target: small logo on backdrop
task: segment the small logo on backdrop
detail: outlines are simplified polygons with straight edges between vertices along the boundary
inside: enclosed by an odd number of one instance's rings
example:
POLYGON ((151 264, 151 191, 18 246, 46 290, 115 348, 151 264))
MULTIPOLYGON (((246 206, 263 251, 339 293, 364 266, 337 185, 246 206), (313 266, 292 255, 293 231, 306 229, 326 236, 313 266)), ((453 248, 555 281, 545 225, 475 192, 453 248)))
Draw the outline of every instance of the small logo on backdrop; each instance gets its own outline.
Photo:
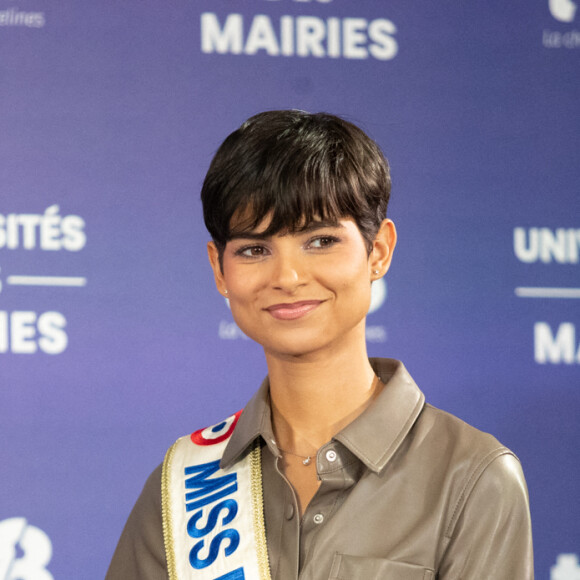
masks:
POLYGON ((38 528, 29 524, 25 518, 11 518, 0 522, 0 579, 5 580, 54 580, 53 576, 46 568, 52 558, 52 544, 45 532, 38 528))
MULTIPOLYGON (((386 280, 384 278, 380 278, 372 283, 371 296, 371 303, 369 309, 368 314, 373 314, 383 307, 388 295, 388 288, 386 280)), ((384 325, 371 325, 367 324, 366 331, 366 338, 369 343, 379 343, 386 342, 387 338, 387 331, 384 325)))
POLYGON ((575 554, 560 554, 557 558, 556 565, 552 566, 550 572, 550 580, 580 580, 580 564, 578 556, 575 554))
POLYGON ((552 15, 555 19, 559 21, 568 23, 574 21, 575 16, 577 8, 576 4, 571 0, 549 0, 549 9, 552 15))
POLYGON ((192 443, 202 446, 214 445, 220 443, 228 438, 232 433, 242 412, 241 410, 229 417, 224 421, 212 426, 194 432, 191 436, 192 443))
POLYGON ((369 310, 369 314, 374 312, 381 308, 385 301, 387 297, 387 284, 384 278, 380 278, 372 283, 371 298, 371 302, 369 310))
POLYGON ((575 22, 578 7, 577 3, 572 0, 548 0, 549 11, 554 20, 558 21, 563 28, 555 30, 544 29, 542 36, 542 43, 545 48, 553 49, 554 48, 565 48, 569 49, 580 48, 580 30, 563 26, 575 22))

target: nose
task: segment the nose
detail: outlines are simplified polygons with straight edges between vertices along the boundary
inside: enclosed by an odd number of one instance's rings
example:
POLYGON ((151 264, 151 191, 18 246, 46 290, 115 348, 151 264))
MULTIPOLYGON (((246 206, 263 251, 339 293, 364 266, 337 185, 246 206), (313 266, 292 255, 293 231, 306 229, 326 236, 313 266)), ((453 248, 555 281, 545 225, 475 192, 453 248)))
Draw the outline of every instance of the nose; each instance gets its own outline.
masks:
POLYGON ((273 288, 288 293, 293 293, 301 286, 305 283, 306 275, 305 269, 299 258, 291 253, 280 253, 273 261, 272 281, 271 281, 273 288))

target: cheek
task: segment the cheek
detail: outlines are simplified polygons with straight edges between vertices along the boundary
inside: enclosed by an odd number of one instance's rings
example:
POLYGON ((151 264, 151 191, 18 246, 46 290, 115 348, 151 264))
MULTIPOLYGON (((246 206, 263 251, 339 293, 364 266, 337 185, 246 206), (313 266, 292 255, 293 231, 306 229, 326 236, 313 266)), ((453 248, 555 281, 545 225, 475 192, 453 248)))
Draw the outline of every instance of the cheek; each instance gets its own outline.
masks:
POLYGON ((337 265, 336 263, 326 270, 329 278, 332 278, 337 286, 344 289, 352 289, 352 291, 357 292, 368 286, 370 289, 370 281, 368 271, 368 266, 366 260, 362 260, 359 255, 346 255, 337 265))
POLYGON ((224 267, 224 280, 230 296, 230 300, 245 300, 253 294, 262 284, 260 275, 256 269, 240 267, 237 265, 231 265, 228 267, 224 267))
POLYGON ((371 284, 366 272, 358 270, 348 275, 343 271, 342 275, 336 277, 334 287, 337 291, 337 297, 344 300, 345 305, 355 309, 359 306, 364 309, 369 307, 371 298, 371 284))

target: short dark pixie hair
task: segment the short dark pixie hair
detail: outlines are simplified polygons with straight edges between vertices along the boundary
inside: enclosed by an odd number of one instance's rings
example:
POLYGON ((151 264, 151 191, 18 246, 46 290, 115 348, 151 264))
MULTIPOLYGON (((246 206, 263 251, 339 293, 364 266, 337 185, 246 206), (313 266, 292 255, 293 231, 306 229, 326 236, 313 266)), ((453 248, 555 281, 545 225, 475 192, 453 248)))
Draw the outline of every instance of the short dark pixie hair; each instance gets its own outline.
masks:
POLYGON ((340 118, 326 113, 313 114, 297 110, 265 111, 250 118, 226 138, 214 156, 203 184, 201 195, 205 224, 222 258, 226 243, 234 236, 254 230, 266 216, 272 217, 264 236, 274 235, 282 231, 293 233, 319 220, 337 223, 342 218, 350 217, 356 222, 370 253, 374 239, 386 212, 390 195, 391 183, 388 163, 377 144, 355 125, 340 118))

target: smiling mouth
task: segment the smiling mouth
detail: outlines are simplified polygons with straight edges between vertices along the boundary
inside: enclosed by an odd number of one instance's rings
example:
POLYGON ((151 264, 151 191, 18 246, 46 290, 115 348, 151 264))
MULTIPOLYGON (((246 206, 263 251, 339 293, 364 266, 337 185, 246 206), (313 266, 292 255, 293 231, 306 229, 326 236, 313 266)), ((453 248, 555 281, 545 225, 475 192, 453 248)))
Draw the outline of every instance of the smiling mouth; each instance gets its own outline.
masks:
POLYGON ((308 301, 301 301, 293 303, 284 303, 276 304, 265 309, 276 319, 281 320, 294 320, 302 317, 318 307, 323 302, 320 300, 310 300, 308 301))

